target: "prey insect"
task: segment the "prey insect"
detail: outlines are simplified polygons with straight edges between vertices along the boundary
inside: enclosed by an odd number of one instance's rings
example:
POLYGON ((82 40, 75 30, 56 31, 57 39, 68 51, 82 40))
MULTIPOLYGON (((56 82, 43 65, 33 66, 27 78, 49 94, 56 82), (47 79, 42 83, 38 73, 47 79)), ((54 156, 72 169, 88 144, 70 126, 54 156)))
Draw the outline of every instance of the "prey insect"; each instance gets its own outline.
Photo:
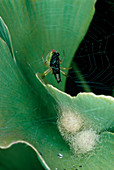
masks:
POLYGON ((62 63, 65 57, 64 50, 63 53, 63 57, 62 62, 59 57, 61 55, 55 50, 53 50, 47 54, 46 59, 45 61, 44 58, 44 51, 42 57, 44 63, 46 67, 47 67, 49 68, 45 71, 44 72, 41 76, 42 80, 50 71, 52 75, 53 73, 55 77, 55 78, 59 84, 60 81, 61 83, 61 79, 60 72, 65 76, 68 77, 68 75, 63 71, 60 69, 67 70, 68 70, 72 68, 72 67, 67 68, 61 67, 60 66, 62 63))

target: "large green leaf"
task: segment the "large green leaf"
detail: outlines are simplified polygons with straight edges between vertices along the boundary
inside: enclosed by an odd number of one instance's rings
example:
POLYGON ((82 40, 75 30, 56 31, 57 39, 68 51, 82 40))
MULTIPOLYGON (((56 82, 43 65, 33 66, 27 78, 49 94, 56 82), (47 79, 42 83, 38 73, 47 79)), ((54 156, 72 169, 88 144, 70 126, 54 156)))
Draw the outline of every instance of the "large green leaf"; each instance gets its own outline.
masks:
POLYGON ((5 149, 0 149, 0 170, 25 170, 23 169, 32 170, 44 170, 44 169, 41 164, 38 160, 36 154, 33 149, 28 146, 29 145, 19 143, 19 144, 12 145, 10 148, 3 150, 5 149))
MULTIPOLYGON (((112 127, 114 107, 114 99, 111 97, 101 96, 97 96, 91 93, 82 93, 75 97, 72 97, 62 92, 50 85, 46 85, 40 78, 40 74, 35 75, 36 72, 42 73, 45 69, 42 62, 41 57, 44 48, 46 53, 53 48, 54 48, 62 53, 63 49, 65 50, 66 56, 64 63, 67 68, 72 58, 67 56, 73 56, 74 53, 86 31, 93 15, 94 11, 94 1, 78 1, 80 0, 72 1, 50 1, 24 1, 20 0, 18 1, 10 0, 6 1, 0 0, 0 14, 3 18, 10 29, 13 42, 15 56, 23 74, 23 76, 12 58, 12 45, 10 36, 7 28, 2 19, 0 21, 0 104, 0 148, 6 148, 16 143, 25 143, 33 148, 37 154, 40 161, 45 168, 46 169, 78 169, 82 167, 84 169, 112 169, 113 165, 112 149, 113 143, 113 135, 110 131, 111 126, 112 127)), ((48 76, 49 82, 57 87, 52 76, 48 76)), ((63 89, 64 85, 64 79, 60 88, 63 89)))
MULTIPOLYGON (((58 90, 50 85, 46 85, 38 78, 37 82, 35 82, 39 84, 39 93, 35 94, 32 88, 28 84, 23 77, 19 72, 17 67, 14 62, 9 49, 5 42, 0 39, 0 75, 1 79, 0 84, 0 105, 1 109, 0 114, 0 144, 1 148, 6 148, 11 145, 18 142, 23 142, 29 145, 37 152, 39 160, 42 162, 43 166, 47 169, 75 169, 81 166, 85 169, 90 169, 88 168, 94 167, 97 169, 107 169, 107 167, 112 168, 112 157, 110 157, 112 150, 108 148, 113 146, 112 139, 113 135, 109 132, 104 132, 104 129, 108 129, 112 121, 109 117, 112 116, 114 109, 114 100, 112 97, 96 96, 92 94, 85 93, 80 94, 76 97, 72 97, 58 90), (84 119, 84 123, 82 128, 79 132, 85 132, 87 129, 99 136, 99 140, 89 153, 82 154, 79 157, 75 152, 75 141, 73 137, 76 137, 77 133, 72 134, 71 136, 67 130, 64 134, 59 132, 60 128, 57 122, 57 116, 58 118, 58 123, 61 116, 62 115, 69 112, 76 116, 78 115, 82 119, 84 119), (101 126, 99 129, 99 121, 96 120, 103 116, 103 119, 101 119, 101 126), (110 116, 107 117, 107 114, 110 114, 110 116), (90 117, 91 112, 93 116, 90 117), (66 141, 66 136, 68 138, 66 141), (89 126, 86 125, 89 123, 89 126)), ((70 121, 66 122, 69 126, 70 121)))
MULTIPOLYGON (((63 67, 69 67, 73 56, 81 41, 86 33, 93 16, 94 12, 94 6, 96 0, 70 0, 72 1, 66 0, 41 0, 43 1, 37 0, 0 0, 0 14, 4 20, 10 31, 12 39, 15 56, 26 78, 32 86, 35 86, 34 77, 36 72, 43 73, 46 69, 43 62, 41 57, 44 50, 45 50, 45 57, 50 50, 55 49, 61 53, 60 58, 62 58, 64 49, 65 53, 65 58, 63 63, 63 67), (32 75, 31 71, 34 73, 32 75)), ((65 81, 66 77, 62 76, 62 82, 59 86, 53 76, 50 74, 46 77, 50 83, 56 87, 63 90, 65 85, 65 81)), ((39 88, 38 86, 35 88, 39 88)))
POLYGON ((56 111, 53 104, 52 97, 48 94, 44 88, 42 88, 42 86, 39 82, 39 92, 43 94, 38 96, 37 96, 30 87, 22 76, 18 70, 18 69, 14 62, 8 47, 2 39, 0 39, 0 146, 6 146, 6 147, 11 143, 16 141, 25 139, 25 133, 27 138, 32 135, 31 129, 33 132, 34 130, 34 137, 40 127, 41 125, 42 127, 43 122, 46 122, 51 119, 55 119, 55 115, 56 111), (48 100, 48 101, 52 107, 48 109, 47 100, 45 103, 41 102, 38 102, 44 100, 44 96, 49 99, 48 100), (36 131, 33 127, 37 127, 36 131), (28 131, 28 135, 27 136, 26 130, 28 131))

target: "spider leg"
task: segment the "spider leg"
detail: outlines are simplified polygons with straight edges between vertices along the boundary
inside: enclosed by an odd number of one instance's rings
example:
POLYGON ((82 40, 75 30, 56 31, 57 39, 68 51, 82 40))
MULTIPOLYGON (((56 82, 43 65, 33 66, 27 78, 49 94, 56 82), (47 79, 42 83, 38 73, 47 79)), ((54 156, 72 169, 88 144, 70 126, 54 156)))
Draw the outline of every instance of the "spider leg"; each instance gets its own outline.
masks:
POLYGON ((41 76, 42 80, 51 70, 51 68, 50 68, 45 71, 44 72, 41 76))
POLYGON ((52 75, 53 73, 53 69, 51 73, 52 75))
POLYGON ((72 69, 72 67, 67 68, 61 67, 60 68, 60 69, 67 70, 72 69))
POLYGON ((42 58, 43 61, 46 67, 48 67, 48 66, 45 61, 43 55, 44 57, 44 52, 46 51, 43 51, 42 58))
POLYGON ((65 57, 65 53, 63 49, 63 58, 61 62, 60 60, 60 63, 61 65, 65 57))
POLYGON ((44 53, 46 51, 43 51, 42 57, 44 64, 45 62, 44 57, 43 59, 44 53))
POLYGON ((66 73, 61 70, 60 71, 64 76, 69 77, 66 73))

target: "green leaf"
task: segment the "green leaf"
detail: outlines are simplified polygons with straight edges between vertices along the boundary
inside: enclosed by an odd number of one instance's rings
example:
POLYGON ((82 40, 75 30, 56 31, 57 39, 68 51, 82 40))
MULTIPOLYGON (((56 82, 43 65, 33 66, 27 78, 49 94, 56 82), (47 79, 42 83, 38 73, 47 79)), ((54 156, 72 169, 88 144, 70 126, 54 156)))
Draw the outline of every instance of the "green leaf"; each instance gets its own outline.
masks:
POLYGON ((12 44, 10 34, 8 29, 2 18, 0 16, 0 37, 5 41, 9 48, 12 55, 12 57, 14 57, 12 44))
POLYGON ((111 169, 109 170, 113 169, 114 163, 113 164, 114 156, 114 152, 113 148, 114 144, 114 134, 106 132, 105 132, 101 134, 99 143, 99 147, 94 154, 94 156, 90 157, 91 158, 85 161, 86 166, 82 169, 86 169, 84 170, 89 169, 87 170, 96 169, 94 170, 105 169, 103 170, 111 169))
MULTIPOLYGON (((66 56, 64 63, 65 67, 69 66, 74 53, 86 32, 94 12, 94 5, 95 1, 81 1, 78 0, 71 3, 68 1, 47 1, 37 1, 7 0, 9 1, 0 0, 0 13, 11 32, 14 51, 19 68, 17 66, 14 62, 12 55, 11 39, 7 28, 2 19, 0 21, 1 34, 0 43, 0 108, 0 148, 6 148, 18 142, 25 143, 34 149, 37 154, 40 161, 45 169, 78 169, 82 166, 85 169, 91 169, 91 167, 95 167, 95 169, 113 169, 112 157, 113 153, 111 148, 113 144, 113 134, 109 132, 112 125, 114 108, 114 99, 111 97, 101 96, 97 96, 91 93, 82 93, 75 97, 72 97, 62 92, 50 85, 46 85, 40 78, 40 73, 42 74, 45 69, 41 58, 42 52, 45 48, 45 53, 54 48, 62 53, 63 49, 65 50, 66 56), (40 72, 37 75, 36 72, 40 72)), ((48 76, 47 80, 57 87, 56 82, 51 76, 48 76)), ((63 89, 64 85, 64 79, 60 88, 63 89)))
MULTIPOLYGON (((55 120, 56 116, 56 111, 54 107, 54 101, 52 101, 52 98, 42 86, 40 82, 39 83, 39 94, 42 93, 42 96, 37 93, 38 92, 35 93, 32 88, 28 84, 24 78, 20 73, 12 57, 9 49, 5 42, 1 39, 0 40, 0 80, 1 78, 0 85, 0 145, 3 149, 3 147, 8 147, 9 144, 14 143, 15 143, 15 141, 23 140, 28 141, 30 142, 32 139, 33 143, 37 143, 40 139, 37 139, 37 135, 45 136, 39 130, 43 123, 47 122, 51 120, 55 120), (47 102, 43 103, 44 98, 48 98, 48 99, 49 104, 50 102, 51 108, 48 107, 47 102), (33 140, 35 138, 37 140, 33 140)), ((39 156, 40 157, 40 153, 37 153, 39 156)))
POLYGON ((98 95, 98 96, 92 93, 80 93, 76 96, 78 97, 70 97, 70 95, 68 95, 56 89, 50 85, 45 86, 47 89, 57 101, 61 107, 66 108, 68 107, 70 111, 71 110, 75 110, 72 108, 76 108, 76 112, 80 114, 83 114, 85 122, 86 120, 88 128, 90 123, 90 126, 99 132, 102 131, 108 130, 108 128, 110 128, 113 123, 113 119, 114 105, 114 98, 110 96, 98 95))
MULTIPOLYGON (((96 164, 96 169, 101 168, 105 169, 105 165, 109 160, 111 161, 110 155, 113 151, 106 148, 113 146, 112 145, 112 134, 108 135, 108 131, 105 136, 103 130, 104 126, 100 129, 96 125, 94 130, 93 122, 89 124, 89 127, 85 124, 89 122, 89 116, 87 115, 84 123, 82 129, 79 130, 79 133, 84 132, 89 129, 93 133, 93 137, 99 135, 99 140, 89 153, 81 154, 80 158, 75 152, 75 141, 72 137, 77 135, 77 133, 72 135, 66 130, 63 137, 59 127, 59 117, 64 114, 66 108, 66 113, 73 112, 74 116, 78 114, 81 118, 85 117, 85 112, 83 113, 87 105, 87 109, 90 113, 93 107, 94 114, 98 114, 99 107, 101 107, 104 100, 105 106, 100 111, 104 114, 104 118, 107 119, 107 123, 111 118, 106 116, 106 108, 110 109, 110 115, 112 115, 114 105, 110 104, 111 109, 108 104, 113 102, 113 98, 100 96, 98 97, 92 94, 80 94, 76 97, 72 97, 64 93, 49 85, 42 84, 41 79, 37 80, 37 83, 39 83, 39 87, 38 92, 34 93, 33 89, 28 84, 18 70, 11 55, 8 47, 4 41, 0 39, 0 75, 1 79, 0 86, 0 103, 1 107, 0 118, 0 144, 1 148, 6 148, 11 145, 15 143, 20 142, 25 143, 32 147, 37 153, 40 161, 46 169, 54 169, 56 168, 61 170, 67 168, 72 169, 77 168, 81 166, 86 169, 89 169, 88 165, 95 166, 94 161, 96 164), (106 152, 106 155, 102 155, 100 164, 97 158, 102 152, 106 152), (94 109, 98 101, 99 105, 94 109), (58 121, 56 120, 58 115, 58 121), (66 141, 66 136, 68 137, 66 141), (55 102, 54 97, 56 100, 55 102), (86 100, 82 99, 85 98, 86 100), (88 162, 88 164, 85 163, 88 162)), ((93 117, 92 120, 97 121, 93 117)), ((112 163, 111 165, 108 167, 112 167, 112 163)), ((69 125, 69 122, 66 123, 69 125)))
MULTIPOLYGON (((63 49, 65 52, 65 57, 64 61, 62 65, 64 67, 68 67, 71 63, 73 56, 79 45, 86 33, 93 16, 94 12, 94 7, 96 0, 71 0, 73 1, 65 0, 55 0, 57 1, 49 0, 41 0, 43 1, 37 0, 6 0, 8 1, 0 0, 0 14, 4 20, 10 31, 12 39, 15 56, 21 68, 21 70, 25 76, 28 82, 36 89, 39 87, 35 85, 34 77, 35 79, 35 73, 39 72, 41 74, 47 69, 44 64, 42 60, 42 56, 44 49, 45 51, 44 58, 52 49, 56 49, 60 54, 61 60, 63 56, 63 49), (34 74, 30 73, 33 72, 34 74)), ((59 86, 53 75, 49 74, 46 78, 48 79, 49 83, 62 90, 64 90, 66 77, 62 76, 62 82, 59 86)))
POLYGON ((15 169, 17 170, 21 170, 25 169, 30 170, 34 169, 35 170, 44 170, 37 158, 36 155, 36 154, 33 149, 29 147, 30 146, 24 144, 18 143, 19 144, 12 145, 10 148, 6 149, 0 149, 0 170, 11 170, 15 169))

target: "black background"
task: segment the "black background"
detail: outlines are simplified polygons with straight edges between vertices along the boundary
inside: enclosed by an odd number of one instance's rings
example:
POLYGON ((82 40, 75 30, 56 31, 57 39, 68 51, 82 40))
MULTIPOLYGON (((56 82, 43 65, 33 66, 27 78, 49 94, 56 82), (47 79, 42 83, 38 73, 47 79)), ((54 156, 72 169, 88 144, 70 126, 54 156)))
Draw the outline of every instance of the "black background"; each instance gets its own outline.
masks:
MULTIPOLYGON (((95 7, 96 9, 95 14, 85 37, 81 43, 77 51, 76 52, 73 62, 75 62, 80 70, 82 75, 91 89, 91 91, 98 95, 102 94, 107 95, 113 95, 113 87, 114 89, 113 80, 113 68, 114 44, 114 13, 114 0, 98 0, 95 7)), ((66 92, 71 95, 74 96, 80 92, 84 92, 84 90, 83 86, 81 82, 76 75, 76 71, 73 67, 73 69, 69 71, 69 78, 67 79, 66 88, 66 92)))

